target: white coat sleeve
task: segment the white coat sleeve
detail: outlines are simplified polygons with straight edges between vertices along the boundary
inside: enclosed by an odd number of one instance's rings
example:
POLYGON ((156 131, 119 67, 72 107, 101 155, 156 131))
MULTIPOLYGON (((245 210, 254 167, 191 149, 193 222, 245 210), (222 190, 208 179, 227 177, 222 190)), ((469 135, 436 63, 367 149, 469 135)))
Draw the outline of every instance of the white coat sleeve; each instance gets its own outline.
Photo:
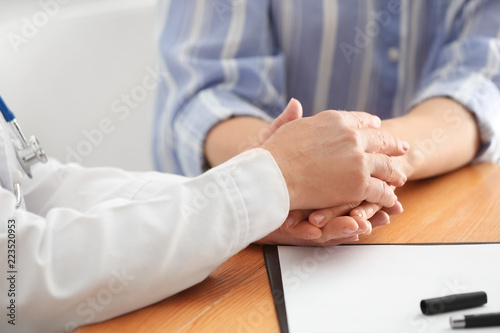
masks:
POLYGON ((253 149, 198 177, 192 179, 160 173, 129 173, 109 168, 86 169, 81 167, 60 165, 53 162, 41 173, 39 183, 26 184, 26 210, 14 208, 15 199, 11 192, 0 188, 0 249, 2 268, 7 277, 0 279, 0 306, 7 315, 3 315, 0 324, 0 332, 68 332, 79 326, 108 319, 162 300, 205 279, 217 266, 252 242, 277 229, 286 218, 289 208, 288 192, 282 175, 270 153, 262 149, 253 149), (15 240, 15 263, 12 269, 8 267, 7 246, 13 244, 9 239, 15 240), (15 326, 9 323, 9 316, 12 299, 15 305, 15 326), (15 278, 10 280, 7 271, 12 271, 15 278), (14 291, 14 297, 7 297, 9 289, 14 291))

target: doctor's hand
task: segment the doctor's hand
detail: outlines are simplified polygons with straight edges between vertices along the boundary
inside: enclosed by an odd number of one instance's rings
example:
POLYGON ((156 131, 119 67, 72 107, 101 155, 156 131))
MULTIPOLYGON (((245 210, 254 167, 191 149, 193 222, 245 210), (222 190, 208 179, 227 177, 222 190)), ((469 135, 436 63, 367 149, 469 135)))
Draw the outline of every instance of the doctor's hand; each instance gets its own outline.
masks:
MULTIPOLYGON (((290 212, 288 217, 282 227, 260 240, 259 243, 270 244, 286 244, 308 246, 328 246, 357 240, 359 234, 369 234, 372 228, 390 223, 389 215, 401 213, 403 208, 399 202, 392 208, 384 208, 383 211, 377 211, 382 207, 368 202, 358 202, 335 207, 322 209, 317 211, 307 210, 295 210, 290 212)), ((278 128, 291 121, 302 117, 302 106, 297 100, 292 99, 281 115, 277 118, 273 122, 268 128, 261 130, 256 140, 250 137, 244 142, 243 147, 248 148, 261 146, 278 128)))
POLYGON ((380 206, 367 202, 359 203, 360 202, 319 210, 295 210, 290 212, 285 222, 281 227, 265 237, 261 239, 258 243, 265 244, 283 244, 303 246, 330 246, 359 240, 359 235, 367 235, 371 233, 372 228, 389 224, 390 220, 389 215, 400 214, 403 210, 402 205, 398 202, 391 208, 380 207, 380 206), (324 217, 320 219, 315 218, 320 214, 324 217))
POLYGON ((377 129, 380 125, 380 118, 361 112, 324 111, 313 117, 297 119, 282 125, 260 146, 271 152, 281 170, 287 184, 290 198, 291 210, 302 209, 318 209, 365 201, 388 207, 393 207, 398 200, 389 185, 402 186, 407 178, 401 171, 395 167, 389 156, 403 155, 408 149, 407 144, 388 134, 377 129))

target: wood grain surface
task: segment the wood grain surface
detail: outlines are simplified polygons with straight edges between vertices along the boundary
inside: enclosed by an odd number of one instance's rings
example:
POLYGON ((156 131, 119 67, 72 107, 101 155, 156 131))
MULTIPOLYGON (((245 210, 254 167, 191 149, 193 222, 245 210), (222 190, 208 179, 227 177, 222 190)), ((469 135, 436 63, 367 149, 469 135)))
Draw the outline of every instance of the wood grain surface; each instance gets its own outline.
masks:
MULTIPOLYGON (((77 333, 113 332, 236 332, 240 333, 267 332, 279 332, 279 328, 267 276, 261 246, 251 245, 225 262, 211 276, 201 283, 187 290, 156 304, 105 322, 80 328, 77 333)), ((363 236, 359 243, 416 243, 491 242, 500 241, 500 165, 486 164, 479 164, 466 167, 446 175, 426 180, 406 184, 397 194, 405 209, 403 214, 393 217, 390 225, 374 229, 371 235, 363 236)))

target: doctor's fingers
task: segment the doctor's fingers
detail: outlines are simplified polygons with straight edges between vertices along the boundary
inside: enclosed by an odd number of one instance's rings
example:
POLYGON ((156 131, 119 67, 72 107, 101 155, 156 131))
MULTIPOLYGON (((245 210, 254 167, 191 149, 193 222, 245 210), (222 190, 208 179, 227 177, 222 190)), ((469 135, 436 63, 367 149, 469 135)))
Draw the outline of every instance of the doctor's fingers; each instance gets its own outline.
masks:
POLYGON ((319 247, 317 246, 325 247, 348 243, 357 241, 359 240, 359 236, 357 235, 356 235, 348 237, 335 239, 331 239, 326 241, 314 240, 307 240, 297 239, 290 245, 301 246, 307 246, 312 247, 310 246, 319 247))
POLYGON ((366 162, 368 166, 371 176, 379 179, 387 183, 387 184, 399 187, 404 185, 407 181, 407 177, 400 167, 395 163, 394 159, 386 155, 380 154, 367 154, 366 157, 367 161, 366 162))
POLYGON ((339 239, 359 235, 366 235, 370 234, 372 230, 372 226, 370 222, 364 219, 357 217, 344 216, 340 216, 333 219, 321 229, 322 233, 321 237, 316 241, 321 242, 326 242, 333 239, 339 239))
POLYGON ((402 205, 399 201, 392 207, 384 207, 380 210, 375 213, 369 220, 373 227, 385 225, 390 224, 390 215, 394 215, 402 213, 404 210, 402 205))
POLYGON ((310 222, 306 220, 302 220, 294 225, 295 226, 287 227, 285 224, 280 228, 283 233, 298 239, 307 240, 315 240, 319 239, 322 235, 322 230, 309 223, 310 222))
POLYGON ((358 216, 369 220, 373 227, 375 227, 390 224, 390 215, 394 215, 402 213, 404 210, 401 203, 398 201, 394 206, 389 208, 385 207, 381 207, 380 205, 371 203, 369 202, 365 202, 351 211, 349 215, 352 216, 358 216))
MULTIPOLYGON (((363 219, 367 219, 371 224, 373 228, 374 227, 385 225, 390 223, 390 218, 389 214, 381 209, 384 208, 379 205, 368 202, 364 202, 364 203, 355 209, 350 212, 350 216, 359 217, 363 219)), ((402 207, 399 201, 392 207, 402 207)), ((395 212, 400 210, 397 208, 388 208, 389 210, 393 210, 395 212)))
POLYGON ((329 208, 325 208, 317 210, 311 213, 308 218, 309 222, 319 228, 321 228, 327 224, 334 218, 346 215, 361 204, 361 202, 356 202, 350 203, 334 207, 329 208))
POLYGON ((381 211, 376 212, 369 220, 372 225, 372 227, 376 227, 385 225, 390 224, 390 217, 388 213, 383 210, 379 210, 381 211))
POLYGON ((383 130, 370 128, 366 128, 361 130, 362 135, 361 136, 363 146, 366 152, 383 154, 391 156, 398 156, 403 155, 410 149, 410 145, 407 141, 401 140, 395 137, 389 133, 383 130))
POLYGON ((353 235, 355 236, 352 236, 344 238, 333 239, 326 241, 322 242, 317 240, 316 242, 315 240, 315 246, 319 246, 323 247, 332 246, 353 242, 359 241, 359 236, 357 235, 353 235))
POLYGON ((309 210, 305 210, 299 209, 297 210, 293 210, 289 212, 288 216, 282 225, 281 229, 288 228, 292 228, 300 222, 307 219, 307 218, 310 214, 313 211, 309 210))
POLYGON ((399 201, 392 207, 388 208, 380 206, 380 205, 368 202, 365 201, 361 204, 350 211, 349 215, 355 217, 353 216, 358 216, 367 219, 371 219, 376 213, 382 209, 389 215, 394 215, 402 213, 403 209, 402 205, 399 201))

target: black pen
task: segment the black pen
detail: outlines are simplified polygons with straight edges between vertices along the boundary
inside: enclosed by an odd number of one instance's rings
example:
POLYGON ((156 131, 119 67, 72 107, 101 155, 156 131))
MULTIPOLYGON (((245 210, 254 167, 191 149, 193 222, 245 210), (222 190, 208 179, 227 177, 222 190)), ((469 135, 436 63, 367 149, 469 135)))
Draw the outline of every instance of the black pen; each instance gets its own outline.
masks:
POLYGON ((493 313, 473 315, 467 315, 460 317, 450 317, 450 323, 452 328, 463 328, 482 327, 495 326, 500 325, 500 312, 498 313, 493 313))

